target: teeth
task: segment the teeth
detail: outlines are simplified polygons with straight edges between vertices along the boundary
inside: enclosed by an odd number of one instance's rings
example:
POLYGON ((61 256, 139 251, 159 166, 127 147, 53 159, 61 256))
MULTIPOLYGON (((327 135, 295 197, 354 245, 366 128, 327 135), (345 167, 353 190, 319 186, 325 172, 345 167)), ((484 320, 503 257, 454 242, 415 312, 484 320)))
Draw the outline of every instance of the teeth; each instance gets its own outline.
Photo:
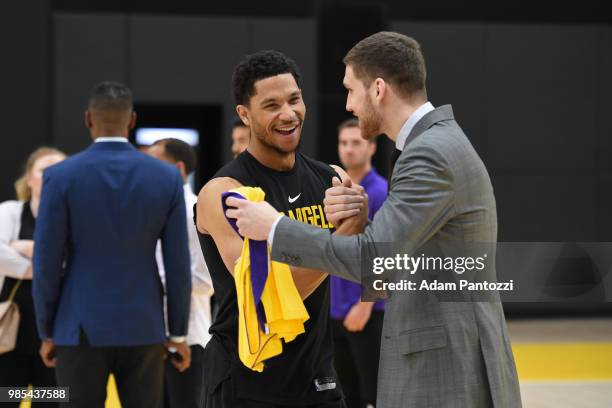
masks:
POLYGON ((277 130, 285 132, 292 131, 296 129, 296 127, 292 127, 290 128, 277 128, 277 130))

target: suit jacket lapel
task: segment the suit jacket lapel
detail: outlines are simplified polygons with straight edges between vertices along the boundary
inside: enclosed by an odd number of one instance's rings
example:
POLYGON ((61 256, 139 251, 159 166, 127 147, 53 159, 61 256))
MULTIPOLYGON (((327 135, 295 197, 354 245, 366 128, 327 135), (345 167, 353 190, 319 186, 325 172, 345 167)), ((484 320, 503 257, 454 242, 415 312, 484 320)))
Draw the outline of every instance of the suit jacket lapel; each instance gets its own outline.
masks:
POLYGON ((388 192, 390 192, 393 186, 392 180, 395 169, 395 163, 403 151, 406 151, 409 144, 420 135, 435 124, 439 122, 450 120, 454 120, 454 117, 451 105, 443 105, 431 111, 424 116, 415 124, 406 140, 402 151, 395 149, 392 155, 392 165, 389 180, 388 179, 389 187, 388 192))
POLYGON ((408 144, 425 131, 431 127, 438 122, 450 120, 454 120, 454 117, 451 105, 443 105, 431 111, 421 118, 415 125, 408 136, 404 145, 404 150, 407 148, 408 144))

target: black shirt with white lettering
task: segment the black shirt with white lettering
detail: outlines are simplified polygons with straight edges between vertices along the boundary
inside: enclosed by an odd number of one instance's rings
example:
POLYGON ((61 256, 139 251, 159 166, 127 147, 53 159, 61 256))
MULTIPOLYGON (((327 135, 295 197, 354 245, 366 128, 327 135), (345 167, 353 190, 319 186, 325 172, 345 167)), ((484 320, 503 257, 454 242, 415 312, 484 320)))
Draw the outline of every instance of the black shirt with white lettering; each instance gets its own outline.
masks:
MULTIPOLYGON (((255 372, 245 367, 238 358, 237 346, 238 326, 238 312, 235 286, 233 277, 227 269, 211 236, 200 234, 200 242, 212 279, 219 310, 210 329, 213 338, 206 349, 205 364, 216 367, 206 371, 207 391, 212 392, 217 384, 230 379, 236 398, 296 406, 335 401, 341 399, 341 392, 333 366, 333 353, 329 305, 329 277, 303 302, 310 317, 305 324, 305 333, 299 335, 291 342, 283 344, 283 354, 265 361, 264 372, 255 372)), ((329 166, 296 152, 295 164, 290 171, 278 171, 262 165, 246 150, 217 172, 214 177, 230 177, 244 186, 261 187, 266 194, 265 199, 275 208, 291 218, 322 228, 333 229, 323 213, 323 202, 325 191, 331 184, 332 177, 338 174, 329 166)))

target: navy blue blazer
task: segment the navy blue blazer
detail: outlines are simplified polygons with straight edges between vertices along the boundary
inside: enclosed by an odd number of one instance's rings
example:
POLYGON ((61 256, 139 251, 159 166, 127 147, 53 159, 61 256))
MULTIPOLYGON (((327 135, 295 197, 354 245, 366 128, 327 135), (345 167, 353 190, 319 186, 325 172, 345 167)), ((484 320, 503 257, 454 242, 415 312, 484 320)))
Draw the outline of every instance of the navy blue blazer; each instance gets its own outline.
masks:
POLYGON ((168 328, 171 335, 180 336, 187 334, 191 287, 190 266, 182 179, 176 168, 144 154, 125 142, 98 142, 72 157, 45 170, 35 236, 35 248, 33 262, 33 293, 38 331, 42 339, 53 338, 55 345, 79 345, 81 327, 92 346, 124 346, 158 344, 166 340, 163 310, 163 289, 155 259, 156 241, 161 238, 166 278, 168 328))

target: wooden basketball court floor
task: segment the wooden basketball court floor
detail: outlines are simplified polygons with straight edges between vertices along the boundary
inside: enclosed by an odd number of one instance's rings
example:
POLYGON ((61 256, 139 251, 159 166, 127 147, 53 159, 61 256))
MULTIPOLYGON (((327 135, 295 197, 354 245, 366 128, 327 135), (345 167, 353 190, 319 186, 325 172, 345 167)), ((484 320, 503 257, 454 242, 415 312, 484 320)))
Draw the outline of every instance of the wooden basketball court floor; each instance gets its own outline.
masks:
MULTIPOLYGON (((523 408, 612 408, 612 318, 593 318, 591 319, 543 319, 509 320, 508 325, 521 385, 523 408)), ((121 408, 112 379, 109 383, 106 408, 121 408)), ((29 403, 22 403, 22 408, 29 407, 29 403)))

